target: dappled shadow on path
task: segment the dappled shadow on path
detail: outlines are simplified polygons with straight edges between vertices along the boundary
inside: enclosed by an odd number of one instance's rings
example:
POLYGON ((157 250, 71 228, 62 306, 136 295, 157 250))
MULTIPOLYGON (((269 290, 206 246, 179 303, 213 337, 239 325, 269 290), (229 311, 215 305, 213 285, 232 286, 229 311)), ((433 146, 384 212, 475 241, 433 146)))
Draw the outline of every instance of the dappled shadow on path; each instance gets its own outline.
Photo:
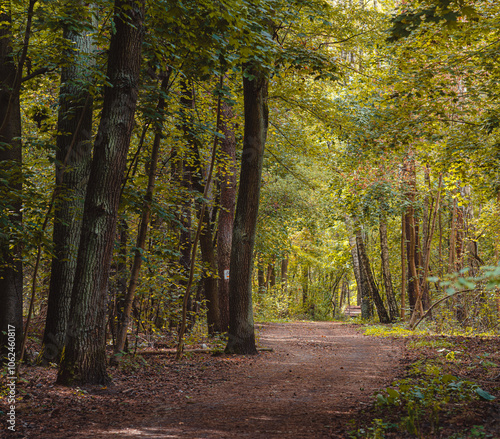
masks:
POLYGON ((187 395, 186 404, 157 407, 133 426, 115 429, 94 428, 86 432, 87 437, 154 438, 299 438, 346 437, 347 423, 368 400, 373 391, 389 383, 394 376, 401 353, 400 344, 391 340, 364 337, 351 326, 332 322, 318 323, 308 323, 267 324, 259 325, 259 345, 273 348, 273 352, 265 352, 238 368, 227 370, 224 379, 196 394, 187 395))
POLYGON ((101 438, 274 438, 287 439, 346 438, 351 427, 348 421, 356 418, 362 408, 367 407, 374 391, 389 384, 397 373, 402 350, 400 341, 362 336, 357 326, 331 322, 298 322, 294 323, 269 323, 257 325, 259 346, 272 348, 273 352, 263 352, 255 356, 242 356, 191 354, 178 363, 168 354, 146 356, 148 366, 140 364, 129 370, 112 369, 114 384, 106 388, 91 386, 83 388, 70 388, 54 385, 56 369, 28 368, 23 372, 27 378, 23 399, 18 405, 18 432, 10 437, 45 439, 72 438, 82 439, 101 438))

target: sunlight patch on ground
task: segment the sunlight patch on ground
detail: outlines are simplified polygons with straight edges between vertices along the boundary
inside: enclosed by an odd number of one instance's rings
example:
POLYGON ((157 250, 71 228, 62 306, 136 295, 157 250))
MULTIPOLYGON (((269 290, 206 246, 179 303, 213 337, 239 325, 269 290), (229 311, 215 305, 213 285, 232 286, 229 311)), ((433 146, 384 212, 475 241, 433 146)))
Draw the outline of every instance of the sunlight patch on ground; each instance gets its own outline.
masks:
POLYGON ((178 433, 170 432, 171 433, 162 432, 160 433, 158 428, 144 428, 140 429, 132 428, 121 429, 109 430, 105 432, 101 431, 97 434, 115 435, 121 438, 147 437, 177 438, 181 437, 182 430, 178 429, 178 433))

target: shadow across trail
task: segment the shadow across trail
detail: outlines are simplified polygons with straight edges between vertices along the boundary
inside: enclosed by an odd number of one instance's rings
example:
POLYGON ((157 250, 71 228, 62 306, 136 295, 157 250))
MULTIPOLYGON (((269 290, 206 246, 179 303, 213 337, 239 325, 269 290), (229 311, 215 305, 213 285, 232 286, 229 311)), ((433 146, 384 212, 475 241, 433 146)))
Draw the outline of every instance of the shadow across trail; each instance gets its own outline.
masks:
POLYGON ((375 390, 389 384, 395 375, 402 352, 400 344, 392 340, 365 337, 353 326, 330 322, 301 322, 297 323, 269 323, 258 325, 258 341, 260 346, 273 348, 273 352, 263 352, 241 367, 228 369, 222 379, 203 389, 184 404, 174 406, 166 404, 145 415, 133 427, 104 429, 98 428, 86 432, 86 437, 157 438, 299 438, 346 437, 347 419, 352 418, 369 400, 375 390))

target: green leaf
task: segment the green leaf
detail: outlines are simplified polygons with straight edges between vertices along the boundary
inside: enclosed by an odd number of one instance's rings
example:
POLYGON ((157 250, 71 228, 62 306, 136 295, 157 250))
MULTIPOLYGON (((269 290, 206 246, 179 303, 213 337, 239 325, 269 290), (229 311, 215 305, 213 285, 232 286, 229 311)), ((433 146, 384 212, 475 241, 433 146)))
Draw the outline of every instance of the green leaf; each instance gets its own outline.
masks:
POLYGON ((449 383, 451 381, 456 381, 458 378, 455 376, 450 374, 446 374, 442 376, 441 379, 443 382, 444 383, 449 383))
POLYGON ((491 401, 497 398, 495 398, 495 397, 488 392, 478 387, 475 389, 475 393, 479 396, 480 399, 487 401, 491 401))

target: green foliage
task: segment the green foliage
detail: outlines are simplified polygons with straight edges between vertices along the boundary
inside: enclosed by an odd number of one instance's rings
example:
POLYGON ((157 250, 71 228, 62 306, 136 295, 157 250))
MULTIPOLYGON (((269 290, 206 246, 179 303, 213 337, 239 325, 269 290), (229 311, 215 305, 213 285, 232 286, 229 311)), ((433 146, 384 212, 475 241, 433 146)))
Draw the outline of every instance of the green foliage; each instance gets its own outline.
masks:
POLYGON ((495 400, 495 397, 471 381, 460 380, 458 377, 448 374, 441 375, 439 369, 427 372, 427 378, 415 382, 404 380, 393 383, 392 387, 387 388, 376 396, 376 400, 379 407, 392 406, 400 407, 403 414, 400 424, 409 434, 419 435, 419 423, 426 419, 431 421, 432 429, 438 428, 440 414, 445 410, 447 405, 476 398, 487 401, 495 400))
MULTIPOLYGON (((365 335, 375 336, 382 337, 394 337, 396 338, 412 336, 419 332, 409 330, 402 324, 398 324, 394 325, 384 326, 373 325, 369 325, 365 330, 365 335)), ((419 333, 423 334, 426 332, 421 332, 419 333)))

